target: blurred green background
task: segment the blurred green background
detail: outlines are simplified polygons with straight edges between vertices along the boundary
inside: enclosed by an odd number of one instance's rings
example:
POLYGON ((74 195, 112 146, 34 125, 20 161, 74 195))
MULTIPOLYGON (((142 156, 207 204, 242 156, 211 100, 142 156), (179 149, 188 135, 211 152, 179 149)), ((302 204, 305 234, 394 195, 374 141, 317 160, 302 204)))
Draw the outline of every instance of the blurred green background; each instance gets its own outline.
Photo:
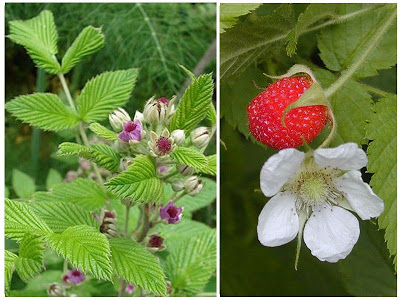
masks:
MULTIPOLYGON (((284 42, 271 53, 264 53, 265 59, 260 59, 249 67, 241 76, 221 82, 221 139, 227 147, 221 146, 220 161, 221 178, 220 197, 221 224, 220 228, 221 246, 220 267, 222 296, 396 296, 396 276, 393 264, 384 240, 384 230, 378 230, 377 220, 363 221, 359 219, 361 232, 359 240, 348 257, 334 264, 319 261, 302 242, 298 271, 294 269, 296 246, 296 240, 282 246, 273 248, 262 246, 257 238, 257 228, 258 216, 268 199, 261 193, 259 183, 260 170, 265 161, 277 151, 253 141, 251 136, 247 138, 241 133, 247 130, 248 123, 242 121, 248 103, 272 81, 262 74, 284 74, 295 62, 322 68, 326 68, 319 55, 317 40, 318 32, 312 32, 301 36, 298 42, 298 53, 291 58, 286 55, 284 42)), ((395 65, 391 69, 379 71, 379 75, 363 79, 362 82, 390 93, 396 93, 397 69, 395 65)), ((263 16, 270 15, 280 4, 263 4, 251 14, 240 17, 240 22, 256 22, 263 16)), ((308 4, 294 4, 295 19, 304 11, 308 4)), ((370 174, 366 174, 364 168, 363 173, 364 181, 369 182, 370 174)), ((221 36, 221 43, 224 42, 224 32, 221 36)), ((372 100, 378 100, 375 95, 372 100)))

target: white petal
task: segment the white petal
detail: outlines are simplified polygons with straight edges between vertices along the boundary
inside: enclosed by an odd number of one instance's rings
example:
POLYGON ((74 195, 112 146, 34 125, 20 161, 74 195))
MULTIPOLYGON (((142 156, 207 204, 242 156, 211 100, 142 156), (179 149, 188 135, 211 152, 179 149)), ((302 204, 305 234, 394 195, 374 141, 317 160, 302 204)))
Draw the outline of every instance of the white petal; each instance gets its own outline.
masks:
POLYGON ((300 167, 304 159, 305 155, 304 153, 292 148, 288 148, 280 151, 276 154, 270 157, 264 164, 261 170, 260 177, 260 185, 261 189, 265 196, 270 197, 276 194, 289 179, 296 174, 300 167))
POLYGON ((259 241, 265 246, 273 247, 285 244, 289 242, 295 238, 299 230, 299 219, 295 207, 295 196, 288 193, 279 193, 267 202, 260 214, 258 220, 257 232, 259 241))
POLYGON ((340 207, 327 205, 318 210, 313 211, 312 215, 307 222, 304 229, 304 240, 307 246, 311 251, 312 255, 316 256, 319 260, 333 263, 344 258, 350 253, 358 239, 360 232, 358 220, 353 214, 340 207))
POLYGON ((365 167, 368 161, 367 157, 364 151, 358 147, 358 145, 354 143, 347 143, 339 146, 335 148, 325 148, 317 149, 314 153, 315 162, 319 165, 323 167, 335 167, 344 170, 357 170, 365 167))
POLYGON ((340 177, 334 179, 334 183, 336 188, 345 194, 345 196, 353 210, 364 220, 372 218, 377 217, 384 211, 384 204, 382 200, 374 193, 369 185, 363 182, 360 171, 350 171, 340 177))

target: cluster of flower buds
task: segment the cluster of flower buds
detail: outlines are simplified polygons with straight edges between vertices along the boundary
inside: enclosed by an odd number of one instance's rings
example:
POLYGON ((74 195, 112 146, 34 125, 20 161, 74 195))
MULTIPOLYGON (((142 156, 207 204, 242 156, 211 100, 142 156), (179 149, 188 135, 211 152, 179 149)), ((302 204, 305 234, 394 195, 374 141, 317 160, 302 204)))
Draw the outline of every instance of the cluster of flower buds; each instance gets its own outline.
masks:
POLYGON ((93 214, 95 218, 100 225, 100 232, 104 234, 107 238, 112 238, 118 236, 117 220, 115 211, 109 211, 102 208, 100 212, 100 216, 95 213, 93 213, 93 214))
POLYGON ((160 215, 163 220, 167 221, 168 224, 173 224, 177 223, 181 220, 184 208, 182 207, 175 206, 173 201, 169 201, 165 206, 160 209, 160 215))

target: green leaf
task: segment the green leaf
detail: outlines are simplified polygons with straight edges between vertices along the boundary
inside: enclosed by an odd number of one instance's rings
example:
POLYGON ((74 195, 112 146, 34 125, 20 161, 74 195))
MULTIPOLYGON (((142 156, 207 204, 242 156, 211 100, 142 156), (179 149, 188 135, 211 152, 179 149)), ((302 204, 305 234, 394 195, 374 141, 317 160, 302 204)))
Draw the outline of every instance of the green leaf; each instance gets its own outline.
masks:
POLYGON ((112 172, 115 172, 119 170, 120 166, 120 161, 121 157, 114 149, 107 145, 103 145, 97 144, 95 145, 91 145, 89 149, 90 153, 90 157, 89 160, 94 162, 95 163, 99 166, 104 168, 112 172))
POLYGON ((220 48, 221 57, 220 61, 221 69, 220 74, 221 82, 225 81, 234 76, 238 76, 251 65, 259 59, 273 53, 279 52, 283 49, 286 37, 289 32, 295 25, 294 11, 291 4, 284 3, 280 6, 270 15, 258 18, 252 22, 239 22, 230 30, 221 35, 220 48))
POLYGON ((207 206, 213 202, 216 198, 216 182, 208 178, 203 178, 201 179, 204 184, 203 190, 199 194, 195 196, 186 195, 177 201, 176 204, 178 206, 184 206, 184 213, 189 212, 189 213, 199 209, 207 206))
POLYGON ((204 174, 212 175, 216 176, 217 170, 217 157, 215 153, 214 155, 208 156, 206 157, 208 162, 207 166, 201 169, 201 172, 204 174))
POLYGON ((30 207, 51 229, 54 233, 61 233, 69 227, 80 225, 87 225, 96 228, 100 227, 91 213, 83 208, 72 203, 65 202, 59 201, 55 202, 51 201, 40 201, 38 202, 33 202, 30 207))
POLYGON ((28 175, 22 172, 17 169, 13 169, 12 178, 12 185, 14 190, 18 197, 26 199, 30 198, 30 196, 34 193, 36 189, 34 180, 28 175))
POLYGON ((26 234, 22 239, 19 248, 19 253, 18 257, 15 261, 15 268, 18 273, 19 277, 25 282, 29 282, 32 278, 40 272, 44 266, 43 260, 45 247, 43 237, 30 234, 26 234))
POLYGON ((4 196, 5 198, 9 198, 10 192, 8 187, 6 185, 4 188, 4 196))
POLYGON ((62 60, 61 72, 64 74, 69 72, 73 67, 86 57, 96 52, 101 49, 104 45, 104 36, 100 28, 95 28, 91 26, 86 26, 82 31, 69 48, 65 54, 62 60))
POLYGON ((105 118, 115 109, 126 104, 135 85, 138 74, 138 69, 129 69, 127 70, 122 70, 111 72, 106 72, 99 75, 87 82, 81 93, 76 100, 79 113, 81 118, 86 122, 91 122, 103 120, 105 118))
POLYGON ((5 203, 5 233, 6 237, 18 240, 22 239, 26 233, 39 234, 43 235, 51 232, 51 230, 47 224, 42 220, 29 208, 27 204, 20 202, 10 200, 6 198, 5 203))
MULTIPOLYGON (((355 19, 324 29, 318 37, 318 47, 320 50, 320 56, 328 68, 333 71, 341 71, 350 67, 359 57, 369 45, 369 42, 381 28, 381 24, 385 22, 390 14, 396 9, 396 5, 387 5, 362 15, 355 19)), ((379 74, 376 70, 387 69, 395 65, 397 61, 396 52, 396 21, 386 33, 370 55, 365 59, 361 67, 356 71, 355 75, 359 77, 366 77, 379 74)), ((345 4, 338 7, 339 14, 347 14, 362 9, 370 4, 345 4)))
POLYGON ((200 152, 194 149, 190 148, 182 147, 178 147, 172 154, 173 158, 176 159, 179 163, 193 167, 196 171, 199 171, 208 166, 208 162, 206 157, 200 152))
POLYGON ((89 158, 90 156, 90 152, 88 147, 76 143, 68 142, 64 142, 59 145, 59 150, 58 148, 57 154, 61 156, 68 155, 74 155, 85 158, 89 158))
POLYGON ((227 29, 234 26, 240 16, 245 15, 256 9, 261 5, 260 3, 256 4, 249 4, 251 3, 241 4, 221 3, 220 8, 220 33, 223 33, 227 29))
POLYGON ((46 179, 46 188, 49 189, 56 184, 60 183, 64 180, 63 179, 61 175, 58 171, 54 169, 50 169, 46 179))
MULTIPOLYGON (((31 293, 25 296, 31 296, 34 292, 43 291, 45 292, 50 284, 58 280, 62 277, 62 271, 56 270, 49 270, 42 273, 35 277, 29 282, 28 282, 26 287, 25 290, 30 292, 28 293, 31 293)), ((44 293, 46 294, 42 296, 44 296, 48 293, 44 293)))
POLYGON ((209 108, 206 115, 206 119, 212 124, 210 125, 216 125, 217 119, 216 110, 213 103, 211 102, 209 106, 209 108))
POLYGON ((60 70, 60 66, 55 57, 58 51, 57 48, 57 42, 58 36, 52 12, 47 10, 44 10, 37 16, 31 19, 24 21, 19 20, 10 22, 10 33, 8 36, 12 41, 25 47, 35 64, 39 67, 52 74, 57 74, 60 70))
POLYGON ((98 136, 107 140, 114 141, 118 139, 117 134, 114 132, 101 125, 98 123, 91 123, 89 127, 91 131, 95 133, 98 136))
POLYGON ((57 95, 48 93, 35 93, 33 94, 20 96, 5 104, 5 106, 8 112, 9 112, 25 123, 28 123, 32 126, 36 126, 44 130, 57 131, 71 128, 77 125, 79 121, 78 116, 69 107, 65 106, 57 95))
POLYGON ((168 256, 165 266, 167 277, 171 282, 174 290, 174 294, 178 296, 191 296, 195 295, 203 289, 211 276, 215 272, 216 266, 216 235, 215 230, 210 230, 210 231, 203 233, 199 236, 195 237, 184 243, 179 248, 173 249, 168 256))
POLYGON ((80 268, 84 271, 89 271, 98 279, 111 280, 111 265, 109 256, 110 254, 110 248, 107 238, 93 227, 85 225, 78 225, 80 226, 69 227, 62 234, 55 233, 48 235, 46 239, 51 247, 58 253, 62 255, 66 259, 75 267, 80 268))
POLYGON ((107 195, 100 185, 93 180, 89 179, 78 178, 70 183, 62 183, 54 186, 51 191, 47 192, 36 192, 34 195, 34 200, 37 201, 68 202, 75 204, 84 208, 88 210, 96 210, 102 207, 107 199, 107 195))
POLYGON ((375 106, 375 113, 371 116, 369 124, 367 126, 366 136, 371 141, 367 149, 368 159, 367 171, 374 174, 371 179, 370 183, 375 193, 384 201, 385 209, 383 213, 378 219, 379 227, 385 230, 385 238, 390 254, 394 256, 394 264, 396 264, 397 252, 397 179, 396 167, 397 155, 396 112, 397 103, 395 94, 385 98, 381 98, 375 106))
POLYGON ((120 197, 126 197, 133 198, 135 201, 147 203, 156 203, 160 201, 163 193, 163 188, 162 181, 156 177, 156 170, 154 162, 152 158, 148 156, 140 155, 133 160, 133 164, 129 166, 127 170, 121 173, 104 184, 110 191, 120 197))
POLYGON ((145 290, 149 291, 157 295, 163 296, 166 295, 166 285, 163 272, 158 259, 141 245, 129 239, 121 238, 114 238, 109 240, 111 249, 111 259, 113 268, 115 273, 123 278, 128 282, 132 283, 141 287, 145 290))
POLYGON ((190 133, 206 116, 210 105, 213 92, 213 85, 212 74, 204 74, 195 79, 185 91, 183 96, 180 101, 177 109, 170 121, 169 128, 172 133, 173 130, 180 129, 185 130, 185 132, 190 133))
POLYGON ((5 250, 4 255, 5 259, 4 263, 5 273, 5 280, 4 278, 5 284, 5 295, 8 296, 9 296, 10 287, 11 283, 12 276, 14 269, 15 262, 18 257, 18 256, 11 252, 7 250, 5 250))
POLYGON ((324 20, 328 18, 333 19, 337 17, 336 10, 339 5, 335 3, 336 4, 332 4, 324 3, 323 4, 317 3, 313 3, 308 5, 304 12, 299 15, 298 20, 296 25, 290 32, 286 38, 288 42, 287 47, 287 53, 289 57, 296 53, 297 42, 300 35, 306 32, 309 27, 319 21, 324 20))

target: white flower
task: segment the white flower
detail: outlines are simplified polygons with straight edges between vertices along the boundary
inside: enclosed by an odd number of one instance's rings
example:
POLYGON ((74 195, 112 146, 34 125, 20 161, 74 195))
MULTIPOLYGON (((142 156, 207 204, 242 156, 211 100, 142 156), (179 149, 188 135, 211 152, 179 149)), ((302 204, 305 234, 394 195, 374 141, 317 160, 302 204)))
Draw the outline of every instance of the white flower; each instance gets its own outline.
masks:
POLYGON ((366 166, 367 162, 367 155, 354 143, 347 143, 335 148, 325 149, 318 149, 311 153, 306 154, 295 149, 285 149, 270 157, 261 169, 260 182, 261 189, 265 196, 272 197, 264 207, 259 216, 257 229, 259 241, 266 246, 273 247, 282 245, 291 241, 298 235, 302 234, 304 225, 304 240, 311 253, 320 260, 333 263, 346 257, 352 250, 359 237, 360 232, 358 220, 349 210, 355 212, 364 220, 379 216, 384 210, 384 203, 372 190, 368 184, 364 183, 358 170, 366 166))

